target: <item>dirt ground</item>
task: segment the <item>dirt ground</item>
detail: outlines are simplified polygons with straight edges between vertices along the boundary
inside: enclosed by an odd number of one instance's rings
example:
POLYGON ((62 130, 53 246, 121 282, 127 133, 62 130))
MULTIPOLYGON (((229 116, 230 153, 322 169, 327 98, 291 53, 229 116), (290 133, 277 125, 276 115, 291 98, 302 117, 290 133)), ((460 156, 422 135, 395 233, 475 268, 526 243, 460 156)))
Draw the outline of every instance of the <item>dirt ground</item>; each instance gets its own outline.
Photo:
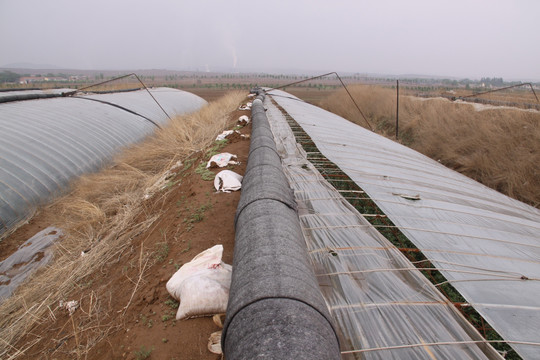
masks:
MULTIPOLYGON (((234 216, 241 192, 216 193, 212 181, 205 181, 194 171, 202 158, 198 158, 190 169, 180 174, 174 179, 178 184, 155 195, 147 201, 147 213, 149 217, 153 211, 163 211, 163 215, 145 232, 133 239, 130 249, 119 257, 117 261, 102 268, 100 272, 89 275, 66 300, 78 300, 81 306, 70 317, 65 309, 51 309, 48 317, 32 329, 15 346, 18 350, 36 342, 18 359, 221 359, 220 355, 213 354, 206 348, 211 333, 221 329, 208 317, 175 321, 178 304, 167 292, 165 284, 178 268, 192 259, 195 255, 217 244, 224 245, 223 261, 232 265, 234 241, 234 216), (140 261, 145 253, 151 253, 151 262, 140 261)), ((43 211, 5 241, 0 242, 0 254, 7 256, 21 243, 39 231, 51 225, 53 215, 43 211)), ((249 148, 249 140, 236 138, 230 141, 221 151, 236 154, 240 163, 226 168, 243 175, 246 165, 249 148)), ((230 116, 235 119, 244 114, 250 115, 248 111, 235 111, 230 116)), ((251 124, 239 130, 244 134, 251 134, 251 124)), ((211 169, 215 173, 223 169, 211 169)))

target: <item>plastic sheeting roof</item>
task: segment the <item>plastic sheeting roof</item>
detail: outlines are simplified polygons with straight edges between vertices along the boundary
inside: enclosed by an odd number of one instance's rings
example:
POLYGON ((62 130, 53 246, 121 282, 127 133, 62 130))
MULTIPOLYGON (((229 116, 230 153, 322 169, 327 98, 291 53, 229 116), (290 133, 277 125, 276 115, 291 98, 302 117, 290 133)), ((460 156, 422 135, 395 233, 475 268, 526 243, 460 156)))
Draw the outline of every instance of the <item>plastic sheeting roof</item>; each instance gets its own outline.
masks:
POLYGON ((425 255, 463 296, 524 359, 539 359, 540 350, 540 220, 539 210, 501 194, 441 165, 417 152, 369 131, 327 111, 297 100, 290 94, 280 91, 272 91, 275 101, 287 111, 313 140, 323 155, 336 164, 368 194, 394 223, 425 255), (419 195, 420 200, 414 201, 402 197, 419 195))
MULTIPOLYGON (((36 206, 61 193, 71 179, 84 173, 97 170, 108 161, 121 147, 137 142, 155 130, 156 126, 144 118, 119 108, 95 101, 70 97, 0 103, 0 234, 28 216, 36 206)), ((164 124, 169 119, 145 91, 136 91, 131 93, 92 95, 92 98, 119 104, 140 113, 157 123, 164 124)), ((206 102, 201 98, 193 94, 178 90, 160 88, 151 90, 156 98, 170 115, 186 113, 202 107, 206 102)))
POLYGON ((283 115, 277 107, 267 103, 267 112, 288 179, 294 189, 299 208, 299 215, 310 257, 322 292, 339 329, 342 359, 411 359, 432 358, 463 359, 500 359, 499 355, 489 346, 479 345, 483 338, 419 271, 360 214, 341 195, 351 196, 355 194, 341 194, 325 180, 310 162, 302 148, 296 146, 295 138, 283 115))

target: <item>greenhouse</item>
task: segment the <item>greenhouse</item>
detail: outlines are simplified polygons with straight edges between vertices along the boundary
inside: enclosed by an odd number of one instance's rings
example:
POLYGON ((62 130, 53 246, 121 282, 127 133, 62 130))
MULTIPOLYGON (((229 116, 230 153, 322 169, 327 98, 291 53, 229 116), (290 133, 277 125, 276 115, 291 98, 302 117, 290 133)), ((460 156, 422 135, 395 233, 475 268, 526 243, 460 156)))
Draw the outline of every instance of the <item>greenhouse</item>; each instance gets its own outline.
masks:
POLYGON ((41 204, 64 192, 69 181, 82 174, 98 170, 109 161, 124 146, 138 142, 169 121, 169 117, 195 111, 205 105, 206 101, 196 95, 183 91, 167 88, 149 89, 152 96, 145 90, 104 94, 79 94, 75 96, 64 96, 61 91, 43 92, 37 91, 0 93, 0 123, 2 134, 0 141, 0 235, 28 217, 41 204), (53 95, 42 98, 44 93, 53 95), (10 97, 16 101, 5 101, 10 97))
POLYGON ((474 308, 523 359, 538 359, 540 336, 536 330, 540 319, 540 210, 501 194, 434 161, 415 151, 356 125, 338 116, 304 102, 285 92, 269 91, 264 103, 286 174, 294 190, 304 235, 319 284, 340 332, 342 358, 390 359, 443 358, 501 358, 490 346, 498 340, 484 340, 449 300, 441 295, 441 286, 449 282, 463 297, 459 306, 474 308), (399 248, 380 235, 385 230, 402 233, 427 259, 414 263, 403 255, 405 245, 399 248), (447 281, 433 285, 420 273, 419 263, 430 264, 427 269, 440 272, 447 281), (372 201, 384 213, 359 212, 345 199, 372 201), (327 183, 332 178, 333 184, 350 181, 358 190, 336 190, 327 183), (388 223, 365 221, 370 218, 389 219, 388 223))

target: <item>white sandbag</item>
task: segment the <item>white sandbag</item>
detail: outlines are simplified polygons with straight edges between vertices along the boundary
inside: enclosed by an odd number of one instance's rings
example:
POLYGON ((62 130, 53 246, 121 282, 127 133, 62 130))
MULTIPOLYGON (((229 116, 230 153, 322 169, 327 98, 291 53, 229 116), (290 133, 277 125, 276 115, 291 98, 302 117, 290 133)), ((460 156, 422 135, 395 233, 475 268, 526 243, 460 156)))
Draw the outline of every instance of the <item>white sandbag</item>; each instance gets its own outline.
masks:
POLYGON ((239 110, 251 110, 252 104, 252 102, 247 102, 245 105, 241 105, 239 108, 239 110))
POLYGON ((221 134, 216 137, 216 141, 228 140, 232 139, 232 141, 233 141, 238 138, 243 139, 247 139, 251 136, 243 134, 242 134, 237 130, 226 130, 221 134))
POLYGON ((213 353, 216 354, 220 355, 223 353, 222 350, 221 346, 222 330, 215 332, 210 335, 208 343, 208 350, 213 353))
POLYGON ((235 172, 228 170, 224 170, 216 174, 214 181, 214 185, 217 191, 221 191, 226 192, 236 191, 240 189, 243 177, 235 172))
POLYGON ((224 131, 216 137, 216 141, 220 141, 224 140, 230 135, 234 133, 234 130, 226 130, 224 131))
POLYGON ((171 278, 166 285, 167 290, 172 297, 180 301, 180 305, 176 315, 177 320, 193 317, 212 315, 225 312, 227 305, 231 280, 232 266, 224 263, 221 261, 223 250, 223 245, 217 245, 199 254, 188 263, 182 266, 171 278))
POLYGON ((228 165, 235 165, 239 163, 233 160, 237 158, 237 156, 229 153, 221 153, 215 155, 211 157, 207 164, 206 168, 223 167, 227 166, 228 165))
POLYGON ((246 125, 249 124, 250 120, 250 119, 247 115, 243 115, 239 117, 238 122, 238 123, 242 125, 246 125))

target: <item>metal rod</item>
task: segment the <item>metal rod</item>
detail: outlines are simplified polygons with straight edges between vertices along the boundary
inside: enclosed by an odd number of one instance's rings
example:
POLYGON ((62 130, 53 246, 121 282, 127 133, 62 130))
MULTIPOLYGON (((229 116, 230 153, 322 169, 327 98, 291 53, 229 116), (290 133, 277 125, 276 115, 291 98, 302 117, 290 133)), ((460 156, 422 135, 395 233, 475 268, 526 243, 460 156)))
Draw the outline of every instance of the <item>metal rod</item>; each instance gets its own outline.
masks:
POLYGON ((398 140, 399 130, 399 80, 396 80, 397 84, 396 89, 397 89, 396 98, 396 135, 396 140, 398 140))
POLYGON ((106 80, 102 82, 94 84, 84 87, 77 89, 73 92, 79 92, 85 90, 89 88, 95 87, 101 85, 118 80, 134 75, 136 75, 132 73, 130 74, 129 74, 118 77, 112 79, 106 80))
POLYGON ((331 72, 325 74, 298 81, 284 85, 273 88, 272 89, 268 91, 276 90, 294 85, 304 82, 327 76, 332 75, 336 75, 336 76, 339 80, 341 84, 344 88, 351 99, 358 110, 369 127, 370 130, 373 131, 373 129, 371 125, 362 111, 352 96, 347 87, 340 77, 337 72, 331 72))
POLYGON ((275 88, 271 88, 271 90, 276 90, 290 86, 298 84, 304 82, 327 76, 329 75, 336 74, 335 72, 332 72, 321 75, 298 81, 291 83, 289 83, 285 85, 279 86, 275 88))
POLYGON ((170 120, 172 120, 170 116, 168 114, 160 104, 151 93, 147 87, 138 76, 138 75, 134 73, 130 73, 130 74, 125 75, 108 80, 95 84, 78 89, 70 93, 67 94, 71 96, 75 94, 78 92, 94 87, 122 79, 127 77, 134 76, 140 83, 156 103, 159 107, 165 114, 168 118, 170 120))
POLYGON ((538 103, 539 102, 540 102, 537 96, 531 83, 527 83, 523 83, 515 85, 505 87, 493 90, 477 93, 470 95, 459 97, 459 98, 463 99, 467 98, 486 94, 504 90, 512 88, 517 87, 528 85, 533 93, 538 103))
POLYGON ((168 114, 160 104, 151 93, 144 83, 141 80, 134 72, 133 74, 137 79, 143 86, 148 93, 160 108, 165 114, 168 118, 170 120, 172 120, 170 116, 168 114))
POLYGON ((528 83, 529 87, 530 85, 531 90, 533 93, 538 103, 539 102, 540 102, 533 87, 531 83, 528 83))
POLYGON ((346 91, 356 107, 368 125, 371 131, 373 131, 373 129, 371 125, 364 114, 363 113, 358 105, 350 93, 348 89, 342 80, 337 73, 335 73, 338 78, 346 91))

